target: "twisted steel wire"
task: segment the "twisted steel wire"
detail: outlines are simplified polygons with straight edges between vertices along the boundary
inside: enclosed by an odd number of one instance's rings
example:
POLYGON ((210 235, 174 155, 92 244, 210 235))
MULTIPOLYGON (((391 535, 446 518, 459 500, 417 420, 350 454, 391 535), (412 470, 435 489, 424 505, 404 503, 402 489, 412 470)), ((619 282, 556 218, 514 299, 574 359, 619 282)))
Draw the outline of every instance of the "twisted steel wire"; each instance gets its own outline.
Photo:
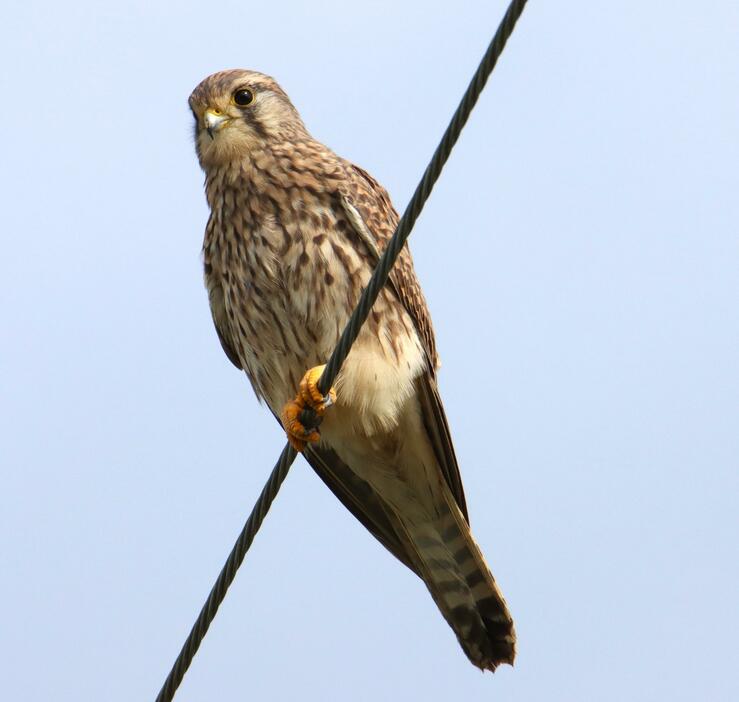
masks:
POLYGON ((326 395, 334 382, 380 291, 387 281, 390 272, 465 125, 523 10, 527 0, 512 0, 490 44, 444 134, 392 237, 383 253, 346 326, 317 384, 322 394, 326 395))
MULTIPOLYGON (((333 384, 380 291, 387 281, 389 274, 480 95, 506 44, 528 0, 513 0, 510 4, 427 168, 375 269, 334 350, 318 383, 319 390, 325 395, 333 384)), ((179 686, 215 616, 250 546, 297 455, 290 445, 286 444, 211 591, 155 702, 170 702, 179 686)))
POLYGON ((157 697, 155 702, 170 702, 173 697, 203 640, 248 550, 284 480, 296 456, 296 452, 290 445, 286 444, 232 550, 218 577, 169 674, 157 697))

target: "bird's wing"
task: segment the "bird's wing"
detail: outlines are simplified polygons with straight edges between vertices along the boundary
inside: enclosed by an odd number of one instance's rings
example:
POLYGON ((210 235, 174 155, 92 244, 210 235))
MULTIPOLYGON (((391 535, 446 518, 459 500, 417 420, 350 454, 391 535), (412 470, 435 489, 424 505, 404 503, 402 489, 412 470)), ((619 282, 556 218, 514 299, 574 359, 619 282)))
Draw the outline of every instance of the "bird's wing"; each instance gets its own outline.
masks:
MULTIPOLYGON (((320 478, 342 503, 374 537, 405 565, 415 573, 420 575, 416 566, 408 556, 408 545, 401 537, 404 531, 394 513, 372 487, 349 468, 331 448, 317 444, 308 444, 302 454, 320 478)), ((272 412, 276 420, 280 422, 278 415, 272 412)))
POLYGON ((420 577, 418 569, 409 556, 408 545, 400 538, 404 532, 394 513, 374 489, 347 466, 332 449, 314 444, 309 444, 303 452, 304 457, 331 491, 374 537, 405 565, 420 577))
MULTIPOLYGON (((428 371, 418 379, 418 398, 421 405, 424 424, 443 475, 462 513, 468 519, 467 507, 460 473, 446 417, 438 390, 435 374, 438 362, 434 333, 426 302, 415 274, 409 248, 405 245, 390 275, 390 285, 413 320, 426 352, 428 371)), ((399 217, 383 187, 364 170, 346 161, 348 185, 338 194, 345 213, 359 239, 366 245, 372 257, 376 260, 392 236, 399 221, 399 217)))
POLYGON ((231 362, 240 370, 242 370, 242 365, 231 341, 225 303, 223 290, 214 277, 210 275, 209 267, 206 263, 205 272, 205 282, 208 294, 209 304, 213 321, 219 340, 224 351, 231 362))
POLYGON ((211 313, 218 338, 227 357, 237 369, 246 371, 246 375, 249 380, 257 398, 261 398, 262 394, 256 386, 253 374, 249 372, 238 355, 231 337, 230 325, 229 325, 223 290, 219 283, 210 273, 210 267, 206 262, 205 269, 205 280, 211 313))
MULTIPOLYGON (((374 256, 379 257, 395 231, 399 218, 385 189, 368 173, 356 165, 346 162, 348 173, 348 186, 341 192, 342 204, 354 229, 365 242, 370 236, 375 242, 374 256)), ((390 281, 394 290, 412 318, 422 341, 428 358, 429 371, 434 375, 439 364, 433 327, 424 296, 416 277, 409 248, 405 244, 390 274, 390 281)))

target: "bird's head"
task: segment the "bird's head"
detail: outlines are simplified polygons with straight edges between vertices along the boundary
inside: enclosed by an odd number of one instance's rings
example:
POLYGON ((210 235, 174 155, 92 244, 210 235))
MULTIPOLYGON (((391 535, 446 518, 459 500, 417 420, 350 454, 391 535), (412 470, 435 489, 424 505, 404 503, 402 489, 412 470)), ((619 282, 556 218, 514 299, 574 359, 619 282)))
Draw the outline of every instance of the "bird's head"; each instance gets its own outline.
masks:
POLYGON ((277 141, 289 140, 306 134, 301 118, 285 93, 273 79, 258 72, 236 69, 216 73, 203 80, 190 95, 189 102, 195 121, 195 146, 201 166, 205 169, 227 162, 243 159, 277 141))

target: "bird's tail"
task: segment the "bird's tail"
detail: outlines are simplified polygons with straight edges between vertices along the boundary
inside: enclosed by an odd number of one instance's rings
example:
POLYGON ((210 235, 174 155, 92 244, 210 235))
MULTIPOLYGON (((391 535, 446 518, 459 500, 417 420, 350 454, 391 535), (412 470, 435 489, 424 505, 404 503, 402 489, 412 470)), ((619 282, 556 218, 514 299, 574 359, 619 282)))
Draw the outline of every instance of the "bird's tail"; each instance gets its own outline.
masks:
POLYGON ((468 524, 450 494, 445 489, 447 500, 446 511, 432 521, 422 524, 404 524, 419 571, 439 609, 455 633, 464 651, 472 663, 482 669, 494 671, 500 663, 512 664, 515 657, 515 633, 512 619, 504 599, 470 531, 468 524))

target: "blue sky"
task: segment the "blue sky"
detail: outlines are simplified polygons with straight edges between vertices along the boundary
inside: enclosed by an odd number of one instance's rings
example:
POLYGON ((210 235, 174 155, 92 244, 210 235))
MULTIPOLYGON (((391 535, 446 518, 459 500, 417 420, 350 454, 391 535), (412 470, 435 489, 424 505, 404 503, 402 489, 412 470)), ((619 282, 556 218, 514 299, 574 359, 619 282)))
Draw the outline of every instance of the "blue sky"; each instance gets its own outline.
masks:
MULTIPOLYGON (((468 495, 472 525, 513 611, 520 639, 517 666, 484 676, 468 663, 423 586, 356 523, 301 460, 296 463, 178 694, 177 700, 256 699, 736 700, 739 696, 737 557, 739 213, 739 7, 735 2, 538 2, 532 0, 412 236, 411 245, 435 322, 443 365, 441 384, 468 495)), ((199 254, 207 214, 186 99, 200 79, 221 68, 246 67, 272 74, 282 83, 315 136, 376 175, 402 210, 502 14, 505 2, 410 3, 45 3, 7 3, 0 13, 3 151, 0 187, 4 273, 0 280, 0 593, 5 604, 0 637, 0 690, 6 700, 153 700, 284 442, 278 427, 222 353, 209 317, 199 254)))

